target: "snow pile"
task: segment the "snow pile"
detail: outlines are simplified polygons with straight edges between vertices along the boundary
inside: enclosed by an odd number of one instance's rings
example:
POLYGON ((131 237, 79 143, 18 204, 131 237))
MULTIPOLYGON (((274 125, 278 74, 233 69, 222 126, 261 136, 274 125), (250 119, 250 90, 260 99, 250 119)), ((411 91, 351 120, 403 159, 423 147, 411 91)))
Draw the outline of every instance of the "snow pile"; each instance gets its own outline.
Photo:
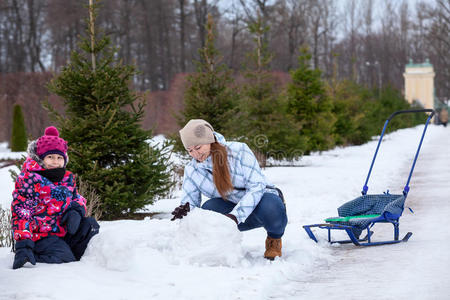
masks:
POLYGON ((237 230, 233 221, 214 212, 196 209, 185 218, 173 222, 166 220, 157 220, 158 227, 153 224, 157 221, 120 221, 112 222, 111 226, 102 227, 101 234, 95 237, 90 244, 83 259, 106 269, 116 271, 129 271, 137 267, 141 258, 149 255, 153 258, 167 259, 168 263, 175 265, 216 266, 226 266, 235 267, 240 265, 244 255, 244 251, 242 247, 242 233, 237 230))
POLYGON ((239 266, 243 257, 244 251, 242 247, 242 233, 236 230, 236 225, 231 219, 219 215, 215 212, 198 209, 195 209, 186 217, 179 221, 179 229, 176 231, 173 242, 173 253, 180 257, 180 261, 192 264, 211 266, 239 266))
POLYGON ((92 239, 87 250, 82 258, 83 262, 91 263, 112 271, 126 271, 131 270, 136 263, 136 256, 135 243, 129 236, 120 234, 113 228, 105 228, 101 227, 101 233, 92 239))

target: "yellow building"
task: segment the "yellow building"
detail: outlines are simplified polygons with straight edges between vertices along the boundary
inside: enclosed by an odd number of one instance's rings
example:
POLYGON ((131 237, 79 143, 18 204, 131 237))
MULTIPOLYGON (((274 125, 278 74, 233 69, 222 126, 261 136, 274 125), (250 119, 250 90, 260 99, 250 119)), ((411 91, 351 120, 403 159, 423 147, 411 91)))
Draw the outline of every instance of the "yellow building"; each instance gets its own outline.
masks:
POLYGON ((432 108, 430 109, 435 109, 434 92, 434 79, 435 75, 433 67, 427 58, 426 62, 419 64, 414 64, 411 59, 407 66, 406 64, 404 76, 405 80, 405 97, 408 102, 412 103, 415 101, 423 107, 427 109, 432 108))

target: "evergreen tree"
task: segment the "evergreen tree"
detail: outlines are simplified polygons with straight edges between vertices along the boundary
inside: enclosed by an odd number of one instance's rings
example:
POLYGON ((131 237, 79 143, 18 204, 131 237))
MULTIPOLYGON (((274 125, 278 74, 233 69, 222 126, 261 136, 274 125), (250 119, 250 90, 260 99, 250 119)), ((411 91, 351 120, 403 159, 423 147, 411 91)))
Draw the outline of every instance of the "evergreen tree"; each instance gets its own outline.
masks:
MULTIPOLYGON (((368 123, 371 127, 372 135, 379 135, 386 119, 394 112, 399 110, 418 109, 422 108, 415 104, 409 104, 399 90, 393 88, 389 86, 387 86, 380 92, 376 90, 370 91, 372 95, 376 100, 366 111, 368 123)), ((415 126, 419 124, 423 124, 427 116, 424 114, 404 114, 396 117, 391 120, 385 132, 391 132, 403 128, 415 126)))
POLYGON ((268 50, 263 38, 265 33, 268 31, 268 27, 263 27, 262 19, 259 15, 257 21, 249 26, 249 31, 254 36, 255 49, 249 55, 247 70, 245 76, 247 79, 247 83, 243 88, 240 109, 242 113, 240 121, 235 123, 239 125, 238 134, 249 146, 255 153, 259 161, 261 166, 265 166, 267 157, 272 157, 276 159, 289 159, 302 155, 297 150, 301 143, 301 137, 297 133, 294 122, 291 117, 286 114, 286 105, 285 98, 280 96, 274 85, 274 79, 269 69, 269 65, 272 57, 268 50))
MULTIPOLYGON (((387 118, 394 112, 400 110, 404 110, 417 108, 406 101, 399 91, 388 86, 380 92, 376 90, 371 91, 364 87, 352 81, 346 80, 340 82, 333 80, 328 86, 328 93, 333 102, 333 113, 337 118, 335 123, 333 132, 336 139, 336 144, 341 145, 358 145, 370 141, 371 137, 379 134, 387 118)), ((402 128, 423 124, 426 118, 426 114, 404 114, 392 119, 386 131, 389 132, 402 128)))
POLYGON ((97 5, 90 4, 89 9, 90 16, 87 28, 88 37, 81 40, 79 52, 73 52, 69 63, 55 79, 48 86, 49 90, 62 98, 65 105, 65 115, 60 115, 47 103, 46 108, 50 110, 52 117, 57 121, 62 137, 68 141, 70 161, 69 169, 82 178, 83 182, 93 188, 99 196, 104 219, 113 219, 129 215, 149 204, 157 197, 165 194, 171 185, 169 172, 164 152, 167 148, 163 146, 159 149, 151 147, 146 141, 151 137, 151 132, 142 129, 140 124, 143 117, 145 102, 143 98, 130 90, 131 81, 136 72, 134 67, 122 64, 117 58, 116 51, 111 47, 109 38, 96 32, 94 22, 96 17, 97 5))
POLYGON ((287 89, 288 105, 289 114, 293 116, 297 125, 300 129, 299 133, 306 139, 305 153, 312 151, 320 151, 328 149, 334 145, 334 138, 332 134, 335 118, 331 112, 332 108, 332 104, 326 92, 324 83, 321 79, 321 70, 312 70, 309 64, 311 57, 307 49, 303 48, 299 57, 299 66, 297 70, 291 72, 292 80, 287 89))
MULTIPOLYGON (((178 123, 182 128, 190 119, 203 119, 209 122, 213 126, 214 130, 226 135, 230 133, 230 124, 236 112, 237 94, 233 87, 233 79, 229 71, 224 64, 220 64, 221 58, 218 51, 214 45, 215 40, 214 25, 211 15, 208 15, 208 19, 206 27, 207 33, 205 46, 199 50, 200 60, 197 64, 197 73, 188 76, 189 85, 184 96, 184 109, 181 115, 177 116, 178 123)), ((181 141, 177 138, 179 146, 181 141)))
POLYGON ((367 142, 371 137, 371 132, 367 124, 366 114, 373 105, 370 104, 376 100, 369 97, 369 93, 366 89, 350 80, 337 81, 332 79, 331 83, 327 86, 328 94, 333 104, 332 112, 336 118, 336 122, 334 123, 333 134, 337 145, 342 145, 361 144, 367 142))
POLYGON ((11 151, 15 152, 26 151, 27 147, 27 137, 25 124, 21 106, 18 104, 14 105, 13 114, 12 134, 11 139, 11 151))

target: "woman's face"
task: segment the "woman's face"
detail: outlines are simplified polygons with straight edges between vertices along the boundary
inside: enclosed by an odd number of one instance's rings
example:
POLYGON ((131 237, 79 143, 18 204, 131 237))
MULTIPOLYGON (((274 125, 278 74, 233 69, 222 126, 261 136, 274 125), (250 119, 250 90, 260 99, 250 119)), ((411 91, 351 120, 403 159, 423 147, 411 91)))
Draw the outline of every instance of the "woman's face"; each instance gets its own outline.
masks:
POLYGON ((43 161, 45 169, 47 169, 62 168, 64 165, 64 157, 58 154, 49 154, 45 156, 43 161))
POLYGON ((205 144, 201 145, 197 145, 192 147, 190 147, 187 149, 190 156, 197 160, 197 161, 202 162, 206 159, 207 159, 210 154, 211 148, 211 144, 205 144))

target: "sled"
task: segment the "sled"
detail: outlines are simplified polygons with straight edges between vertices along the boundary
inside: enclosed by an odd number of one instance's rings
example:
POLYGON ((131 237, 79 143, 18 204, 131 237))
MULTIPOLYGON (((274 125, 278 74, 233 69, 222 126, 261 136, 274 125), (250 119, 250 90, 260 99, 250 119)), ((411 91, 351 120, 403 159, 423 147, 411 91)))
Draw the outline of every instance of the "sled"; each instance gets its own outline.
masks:
POLYGON ((327 229, 328 233, 328 242, 341 244, 352 243, 357 246, 370 246, 390 244, 394 244, 408 241, 413 232, 409 232, 400 240, 399 227, 399 221, 404 209, 404 204, 410 189, 409 185, 422 144, 428 125, 435 113, 433 109, 422 109, 418 110, 404 110, 395 112, 386 120, 377 145, 368 174, 361 193, 363 195, 338 207, 338 213, 339 217, 327 218, 324 223, 308 225, 302 226, 310 238, 316 242, 318 241, 311 228, 327 229), (407 181, 402 194, 390 194, 389 190, 381 194, 367 194, 368 190, 368 183, 379 148, 389 122, 397 115, 405 113, 430 113, 426 121, 407 181), (372 240, 373 231, 370 231, 376 223, 389 223, 393 225, 393 240, 377 241, 372 240), (345 231, 349 238, 348 240, 333 240, 330 233, 335 230, 345 231), (365 231, 365 237, 358 238, 365 231))

